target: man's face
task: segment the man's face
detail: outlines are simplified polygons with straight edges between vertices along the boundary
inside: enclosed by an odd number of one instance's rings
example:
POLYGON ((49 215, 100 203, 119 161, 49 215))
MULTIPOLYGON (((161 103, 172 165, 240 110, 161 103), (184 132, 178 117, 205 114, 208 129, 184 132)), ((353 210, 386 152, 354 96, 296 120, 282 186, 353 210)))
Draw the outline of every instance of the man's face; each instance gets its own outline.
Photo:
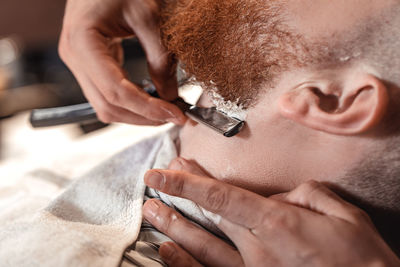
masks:
MULTIPOLYGON (((362 147, 350 149, 345 144, 349 144, 354 141, 351 137, 331 135, 304 127, 282 116, 279 109, 279 97, 285 92, 292 89, 300 82, 319 77, 317 75, 305 77, 306 72, 294 72, 284 73, 274 89, 260 98, 256 105, 248 110, 246 124, 242 131, 235 137, 227 138, 211 130, 203 125, 194 123, 187 123, 183 128, 180 135, 181 143, 181 157, 194 160, 214 177, 224 180, 239 186, 264 195, 286 191, 305 181, 312 179, 326 181, 332 181, 332 177, 338 177, 364 154, 362 147), (342 145, 335 145, 339 140, 342 145)), ((203 96, 199 104, 206 106, 211 105, 207 96, 203 96)))
MULTIPOLYGON (((282 116, 279 107, 279 100, 282 95, 300 85, 318 79, 334 80, 336 75, 335 71, 310 71, 306 66, 308 60, 311 61, 322 52, 309 51, 315 47, 307 45, 309 41, 317 43, 321 40, 336 42, 335 34, 348 29, 373 12, 386 6, 390 1, 339 1, 320 0, 316 1, 256 1, 249 1, 226 1, 222 4, 208 4, 210 1, 191 1, 189 14, 192 18, 195 13, 206 19, 211 16, 212 23, 195 21, 191 26, 191 17, 185 20, 190 26, 190 31, 196 35, 179 41, 185 42, 187 51, 178 56, 194 75, 207 84, 206 77, 211 77, 212 81, 223 88, 221 94, 231 100, 241 96, 245 103, 249 98, 254 104, 249 104, 246 126, 238 136, 230 139, 220 136, 202 125, 186 124, 181 133, 181 156, 196 161, 212 175, 218 178, 227 180, 235 184, 263 194, 268 194, 289 190, 304 181, 311 179, 332 181, 359 160, 366 146, 353 146, 356 140, 348 136, 340 136, 328 134, 305 127, 282 116), (271 19, 261 26, 262 14, 260 7, 267 8, 271 19), (250 34, 259 26, 265 29, 261 36, 250 34), (231 9, 219 17, 221 7, 231 9), (203 53, 202 59, 197 61, 192 58, 197 58, 203 53), (231 55, 230 47, 236 55, 231 55), (206 4, 211 5, 209 9, 205 8, 206 4), (244 12, 245 16, 240 16, 240 12, 244 12), (269 56, 271 60, 262 60, 269 56), (245 6, 240 8, 237 4, 245 6)), ((207 105, 206 96, 202 103, 207 105)))
POLYGON ((322 62, 328 62, 331 56, 327 46, 338 42, 337 35, 344 31, 348 31, 361 20, 388 5, 391 1, 368 0, 336 1, 321 0, 311 1, 296 1, 235 0, 213 1, 172 0, 177 5, 170 5, 166 8, 164 22, 161 29, 167 46, 178 58, 187 72, 192 75, 208 89, 218 88, 218 93, 223 96, 225 100, 236 101, 246 107, 252 106, 256 103, 257 97, 265 91, 269 91, 277 81, 279 74, 289 70, 301 68, 322 62))

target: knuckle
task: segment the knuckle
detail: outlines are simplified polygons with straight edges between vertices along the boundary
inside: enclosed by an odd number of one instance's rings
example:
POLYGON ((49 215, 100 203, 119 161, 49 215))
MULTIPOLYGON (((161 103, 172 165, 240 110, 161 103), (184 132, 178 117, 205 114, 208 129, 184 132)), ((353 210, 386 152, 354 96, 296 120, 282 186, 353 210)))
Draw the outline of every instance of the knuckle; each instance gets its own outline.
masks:
POLYGON ((97 117, 101 122, 106 123, 110 123, 114 120, 114 116, 109 112, 105 110, 98 110, 97 112, 96 110, 97 116, 97 117))
POLYGON ((177 179, 176 187, 176 191, 178 195, 182 195, 184 191, 184 181, 183 179, 179 179, 178 181, 177 179))
POLYGON ((61 59, 65 62, 67 62, 69 58, 70 42, 68 38, 68 33, 64 33, 66 32, 64 30, 60 37, 60 39, 58 45, 58 53, 61 59))
POLYGON ((351 217, 353 218, 355 222, 359 222, 361 221, 363 222, 368 221, 369 223, 370 219, 369 215, 363 210, 355 207, 351 209, 350 212, 351 217))
POLYGON ((315 196, 321 193, 322 190, 326 194, 328 194, 327 190, 324 190, 323 185, 318 182, 312 180, 301 184, 295 189, 288 194, 287 198, 292 200, 294 199, 298 202, 302 203, 307 202, 315 196))
POLYGON ((58 45, 58 53, 60 57, 63 62, 66 62, 67 58, 67 49, 61 37, 59 44, 58 45))
POLYGON ((67 62, 71 61, 71 58, 77 58, 83 53, 81 52, 86 50, 81 48, 85 43, 85 36, 87 36, 87 31, 82 28, 77 28, 73 26, 69 25, 63 27, 58 45, 58 53, 63 61, 67 63, 67 62))
POLYGON ((300 185, 298 189, 299 189, 299 191, 305 194, 307 194, 319 189, 320 187, 321 189, 321 184, 313 180, 310 180, 300 185))
POLYGON ((217 185, 213 185, 207 190, 206 195, 206 200, 210 210, 217 212, 220 211, 229 204, 229 201, 228 194, 227 190, 217 185))
POLYGON ((271 229, 282 229, 284 224, 285 224, 285 221, 282 215, 275 214, 275 215, 268 218, 267 221, 267 222, 271 229))
POLYGON ((169 194, 176 196, 182 196, 185 192, 185 179, 186 173, 182 171, 177 170, 179 171, 172 170, 168 176, 168 181, 169 182, 165 183, 166 188, 165 189, 168 193, 169 194))
POLYGON ((293 214, 292 213, 289 217, 286 213, 282 212, 276 212, 276 209, 273 214, 271 213, 265 217, 264 221, 264 225, 267 225, 270 230, 282 230, 284 229, 289 230, 295 228, 297 224, 297 216, 293 214))
POLYGON ((113 105, 119 105, 120 101, 120 95, 118 91, 119 90, 115 90, 116 88, 108 86, 108 88, 106 85, 107 90, 104 91, 103 95, 107 102, 113 105))
POLYGON ((67 54, 73 49, 75 41, 77 35, 76 31, 71 30, 67 27, 65 27, 62 31, 59 42, 58 47, 58 51, 60 55, 63 59, 67 59, 67 54))

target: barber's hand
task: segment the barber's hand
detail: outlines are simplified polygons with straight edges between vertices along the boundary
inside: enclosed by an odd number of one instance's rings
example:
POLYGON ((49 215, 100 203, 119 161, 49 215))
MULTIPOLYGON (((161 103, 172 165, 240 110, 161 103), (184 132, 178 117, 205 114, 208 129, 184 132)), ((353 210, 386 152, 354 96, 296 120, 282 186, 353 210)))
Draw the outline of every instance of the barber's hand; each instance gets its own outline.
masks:
POLYGON ((340 198, 320 183, 313 181, 302 184, 290 192, 266 198, 240 188, 204 176, 198 167, 182 159, 177 159, 172 164, 174 170, 151 170, 144 176, 147 185, 168 194, 192 200, 208 210, 221 216, 218 226, 234 243, 237 249, 195 226, 173 210, 153 199, 146 202, 144 208, 145 218, 157 228, 172 238, 177 244, 170 242, 162 244, 159 255, 171 266, 200 266, 200 263, 210 266, 378 266, 400 266, 400 262, 375 229, 366 213, 340 198))
POLYGON ((104 122, 121 122, 145 125, 156 125, 168 122, 183 124, 186 118, 177 106, 167 102, 177 97, 177 83, 175 77, 174 60, 161 43, 159 27, 159 11, 158 0, 68 0, 59 47, 59 51, 62 58, 74 74, 82 87, 85 95, 97 112, 99 119, 104 122), (131 37, 136 35, 145 50, 150 74, 159 94, 163 100, 151 97, 136 85, 128 81, 124 71, 121 67, 123 58, 121 43, 122 38, 131 37))

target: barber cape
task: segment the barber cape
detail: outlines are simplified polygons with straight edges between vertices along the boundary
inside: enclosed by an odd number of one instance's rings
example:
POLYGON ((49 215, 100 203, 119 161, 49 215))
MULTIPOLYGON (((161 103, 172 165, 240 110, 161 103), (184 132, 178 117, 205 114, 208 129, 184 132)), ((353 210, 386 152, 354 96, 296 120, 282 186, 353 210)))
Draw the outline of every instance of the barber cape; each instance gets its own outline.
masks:
POLYGON ((169 239, 144 222, 142 223, 142 211, 143 201, 148 197, 158 197, 165 203, 178 210, 190 219, 212 232, 218 234, 220 233, 212 220, 213 216, 193 202, 183 199, 169 196, 151 189, 146 188, 143 178, 146 171, 153 168, 166 168, 172 159, 177 156, 175 141, 179 132, 176 127, 171 130, 133 145, 100 165, 67 187, 65 191, 45 208, 36 213, 33 217, 9 221, 0 225, 0 266, 164 266, 163 262, 159 259, 157 251, 160 243, 169 239))

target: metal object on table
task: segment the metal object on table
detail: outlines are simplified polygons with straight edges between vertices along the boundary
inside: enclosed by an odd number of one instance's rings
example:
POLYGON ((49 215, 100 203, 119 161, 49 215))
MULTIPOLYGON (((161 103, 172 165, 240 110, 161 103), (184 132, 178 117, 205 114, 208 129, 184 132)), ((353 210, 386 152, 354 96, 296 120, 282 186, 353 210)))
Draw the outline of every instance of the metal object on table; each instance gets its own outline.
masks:
MULTIPOLYGON (((97 119, 96 112, 88 102, 81 104, 63 107, 32 110, 30 118, 30 122, 33 127, 43 127, 59 125, 71 123, 86 123, 95 122, 97 119)), ((231 137, 240 132, 244 125, 244 121, 229 116, 213 107, 208 108, 199 107, 186 103, 183 99, 179 98, 172 102, 176 105, 190 118, 197 122, 202 124, 227 137, 231 137)), ((142 85, 145 91, 154 97, 158 97, 157 91, 152 83, 148 81, 143 81, 142 85)))
POLYGON ((85 103, 81 104, 67 106, 52 108, 40 109, 36 109, 32 111, 30 117, 30 121, 31 125, 35 128, 54 126, 75 123, 89 123, 94 122, 98 120, 95 111, 89 103, 85 103))

